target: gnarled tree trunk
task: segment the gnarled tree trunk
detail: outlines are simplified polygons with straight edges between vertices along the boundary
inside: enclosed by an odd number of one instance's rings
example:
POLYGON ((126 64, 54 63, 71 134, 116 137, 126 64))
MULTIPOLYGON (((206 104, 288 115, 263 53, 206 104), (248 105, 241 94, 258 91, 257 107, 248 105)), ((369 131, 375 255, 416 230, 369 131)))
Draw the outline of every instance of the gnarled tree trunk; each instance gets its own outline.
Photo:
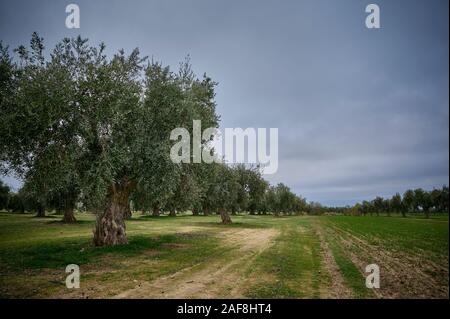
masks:
POLYGON ((153 208, 152 215, 153 216, 160 216, 160 211, 159 207, 155 205, 153 208))
POLYGON ((76 221, 76 219, 74 215, 74 211, 76 200, 74 196, 71 196, 68 194, 65 201, 64 206, 64 215, 62 219, 62 222, 67 223, 75 223, 76 221))
POLYGON ((62 221, 62 222, 67 223, 75 223, 76 221, 76 219, 74 215, 74 208, 69 206, 70 207, 66 207, 64 211, 64 215, 62 221))
POLYGON ((223 225, 224 224, 228 224, 232 223, 230 216, 226 210, 222 208, 220 210, 219 208, 219 213, 221 217, 223 225))
POLYGON ((197 209, 195 208, 192 209, 193 216, 198 216, 199 214, 197 209))
POLYGON ((94 244, 97 246, 109 246, 129 243, 128 242, 126 234, 125 219, 124 213, 128 206, 128 199, 132 186, 132 182, 125 182, 121 184, 115 184, 111 186, 108 192, 104 211, 98 215, 96 225, 94 232, 94 244))
POLYGON ((176 210, 172 208, 171 210, 170 208, 169 215, 169 216, 173 216, 172 217, 176 216, 176 210))
POLYGON ((127 204, 124 208, 123 214, 125 219, 130 219, 132 217, 132 213, 129 202, 127 202, 127 204))
POLYGON ((205 207, 203 211, 204 215, 206 216, 210 215, 210 212, 209 207, 205 207))
POLYGON ((40 204, 38 204, 37 208, 37 212, 36 217, 45 217, 45 209, 44 205, 40 204))

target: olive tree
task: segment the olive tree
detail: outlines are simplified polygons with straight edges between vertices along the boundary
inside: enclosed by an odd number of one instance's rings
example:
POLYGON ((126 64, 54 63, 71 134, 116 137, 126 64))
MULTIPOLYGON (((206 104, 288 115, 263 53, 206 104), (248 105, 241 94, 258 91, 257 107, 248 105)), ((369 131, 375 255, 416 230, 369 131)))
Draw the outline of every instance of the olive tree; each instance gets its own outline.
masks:
POLYGON ((409 189, 403 194, 402 203, 403 201, 404 210, 407 212, 414 211, 416 208, 416 201, 414 191, 409 189))
POLYGON ((449 190, 447 186, 444 186, 440 189, 433 189, 431 192, 432 201, 436 211, 439 212, 448 212, 449 202, 449 190))
POLYGON ((11 195, 9 186, 5 184, 4 184, 2 180, 0 180, 0 211, 4 209, 8 208, 10 199, 10 195, 11 195))
POLYGON ((6 75, 2 74, 1 121, 2 149, 1 160, 8 171, 12 171, 26 181, 29 193, 34 193, 38 204, 38 215, 42 217, 45 213, 46 202, 49 197, 61 193, 67 199, 63 221, 69 222, 74 221, 73 209, 79 192, 77 170, 76 165, 80 150, 76 132, 76 128, 79 124, 79 119, 76 115, 76 102, 73 77, 66 63, 69 58, 76 60, 76 57, 71 57, 63 48, 69 41, 62 42, 56 47, 48 61, 45 61, 43 40, 34 32, 30 42, 30 49, 21 46, 15 50, 18 55, 18 62, 14 62, 5 51, 1 50, 1 58, 3 69, 7 69, 6 75))
POLYGON ((414 190, 415 200, 418 206, 420 206, 424 213, 426 218, 428 219, 430 215, 430 210, 433 205, 432 198, 430 192, 428 192, 420 188, 414 190))
POLYGON ((239 187, 240 189, 239 181, 234 173, 232 168, 227 165, 223 164, 211 164, 216 168, 215 182, 213 186, 213 194, 212 196, 214 200, 216 209, 220 215, 223 224, 228 224, 232 222, 229 214, 234 204, 238 199, 239 187))
POLYGON ((174 192, 181 170, 180 165, 172 162, 170 158, 170 130, 190 123, 198 113, 209 115, 210 121, 216 123, 214 95, 215 82, 205 76, 200 80, 195 78, 190 85, 184 85, 181 75, 175 74, 159 63, 154 62, 145 64, 146 58, 141 57, 138 49, 133 50, 128 56, 122 49, 110 59, 105 54, 105 45, 90 46, 85 38, 65 39, 56 45, 47 62, 43 53, 43 41, 37 34, 33 34, 30 51, 24 47, 18 47, 20 62, 14 63, 2 46, 0 55, 1 67, 5 71, 0 80, 0 99, 2 115, 0 126, 2 168, 12 169, 26 179, 30 187, 39 197, 40 205, 45 208, 46 201, 56 194, 63 194, 72 210, 76 199, 81 199, 87 207, 98 207, 99 211, 94 232, 94 245, 113 245, 127 243, 124 219, 129 211, 130 195, 135 192, 154 207, 160 208, 174 192))
POLYGON ((251 215, 258 211, 261 212, 263 209, 264 196, 269 186, 268 182, 263 179, 261 173, 259 166, 255 166, 248 168, 247 172, 248 194, 248 209, 251 215))
MULTIPOLYGON (((135 75, 141 66, 137 50, 128 57, 122 55, 118 56, 119 71, 127 70, 129 90, 124 100, 118 99, 119 104, 116 110, 105 105, 105 113, 95 113, 102 117, 102 123, 109 121, 107 135, 102 132, 94 140, 101 140, 101 156, 96 156, 92 167, 96 169, 100 168, 105 171, 97 175, 96 180, 102 180, 107 190, 106 194, 107 202, 106 209, 98 218, 94 240, 98 244, 126 243, 125 228, 122 211, 128 205, 130 194, 135 191, 141 195, 140 202, 147 202, 154 212, 158 212, 176 192, 177 182, 182 174, 182 164, 173 162, 170 157, 171 146, 170 133, 174 128, 185 127, 195 119, 196 111, 201 110, 209 114, 214 114, 214 89, 215 83, 205 76, 202 80, 197 80, 190 90, 196 90, 196 94, 191 95, 189 89, 182 85, 179 77, 161 64, 152 62, 144 70, 143 90, 141 92, 135 75)), ((118 90, 123 90, 127 83, 120 83, 118 90)))
POLYGON ((402 201, 401 195, 398 193, 396 193, 390 200, 390 205, 389 205, 393 212, 397 213, 401 212, 402 216, 405 217, 406 217, 405 212, 402 201))

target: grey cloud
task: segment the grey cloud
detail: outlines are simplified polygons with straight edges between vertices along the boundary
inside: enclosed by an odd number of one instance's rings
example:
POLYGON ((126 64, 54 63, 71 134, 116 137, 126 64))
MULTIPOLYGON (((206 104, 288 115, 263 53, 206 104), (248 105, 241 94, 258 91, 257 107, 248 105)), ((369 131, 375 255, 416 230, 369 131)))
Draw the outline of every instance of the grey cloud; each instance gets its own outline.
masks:
POLYGON ((389 196, 410 187, 436 188, 448 182, 449 121, 448 0, 376 1, 381 9, 381 30, 367 30, 364 25, 366 3, 357 0, 247 1, 172 0, 134 1, 78 0, 81 11, 81 30, 69 30, 64 27, 65 2, 16 0, 0 2, 0 39, 14 47, 28 42, 31 33, 36 30, 45 38, 48 48, 63 37, 81 35, 95 42, 105 41, 109 54, 122 47, 128 51, 137 46, 142 52, 176 68, 186 54, 190 54, 196 73, 206 72, 219 83, 217 98, 222 127, 279 127, 280 159, 278 174, 266 176, 273 183, 284 182, 309 199, 329 204, 343 205, 378 195, 389 196))

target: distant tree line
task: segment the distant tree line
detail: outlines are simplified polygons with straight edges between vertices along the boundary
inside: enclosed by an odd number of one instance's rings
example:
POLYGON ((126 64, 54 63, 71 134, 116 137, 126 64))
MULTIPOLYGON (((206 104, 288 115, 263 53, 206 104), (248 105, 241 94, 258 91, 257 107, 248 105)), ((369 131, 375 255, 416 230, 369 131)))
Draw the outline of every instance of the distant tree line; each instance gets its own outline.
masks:
POLYGON ((420 188, 406 190, 402 196, 398 192, 390 198, 385 198, 378 196, 372 200, 365 200, 350 207, 321 207, 315 212, 319 214, 325 214, 362 215, 374 215, 378 216, 382 214, 389 216, 392 214, 401 214, 404 218, 408 214, 422 214, 428 219, 431 213, 449 213, 449 189, 446 185, 441 188, 427 191, 420 188))

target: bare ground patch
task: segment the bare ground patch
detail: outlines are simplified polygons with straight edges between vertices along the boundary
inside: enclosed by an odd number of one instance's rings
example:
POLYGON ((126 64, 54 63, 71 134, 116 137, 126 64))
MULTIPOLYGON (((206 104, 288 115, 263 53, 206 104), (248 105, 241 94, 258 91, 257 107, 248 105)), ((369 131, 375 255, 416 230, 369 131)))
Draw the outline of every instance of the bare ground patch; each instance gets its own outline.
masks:
POLYGON ((331 286, 326 292, 329 298, 336 299, 347 299, 352 298, 352 290, 346 285, 343 277, 336 262, 332 252, 327 243, 319 225, 314 229, 320 240, 321 247, 323 260, 326 271, 330 274, 331 280, 331 286))
POLYGON ((254 259, 258 255, 272 244, 274 239, 278 232, 273 229, 232 229, 230 230, 222 231, 219 235, 222 239, 225 246, 233 249, 229 256, 225 256, 210 262, 202 263, 189 267, 183 269, 173 274, 159 278, 150 282, 146 281, 140 282, 133 288, 125 291, 115 296, 115 298, 226 298, 236 298, 243 297, 243 287, 245 280, 245 271, 254 259))

